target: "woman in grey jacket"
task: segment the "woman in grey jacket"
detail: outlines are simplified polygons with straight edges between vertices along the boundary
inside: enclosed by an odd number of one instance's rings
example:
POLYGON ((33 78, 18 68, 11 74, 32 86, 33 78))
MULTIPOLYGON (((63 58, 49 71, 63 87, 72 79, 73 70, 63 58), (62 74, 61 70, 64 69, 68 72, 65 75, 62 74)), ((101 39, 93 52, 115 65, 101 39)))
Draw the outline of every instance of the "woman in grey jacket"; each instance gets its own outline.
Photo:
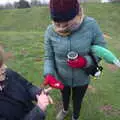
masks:
MULTIPOLYGON (((63 109, 59 112, 57 116, 57 120, 63 120, 67 114, 68 112, 69 103, 71 92, 72 90, 73 106, 73 111, 72 120, 78 120, 82 101, 90 81, 90 77, 89 76, 85 70, 89 67, 94 64, 94 63, 90 55, 89 56, 90 49, 92 45, 96 45, 105 46, 105 42, 103 36, 103 35, 95 19, 94 19, 90 17, 84 16, 83 11, 79 4, 78 0, 50 0, 50 9, 51 17, 53 21, 53 24, 48 26, 45 36, 45 57, 44 70, 45 80, 54 78, 62 82, 65 86, 63 90, 61 90, 63 102, 63 109)), ((96 60, 98 60, 97 58, 96 56, 96 60)))

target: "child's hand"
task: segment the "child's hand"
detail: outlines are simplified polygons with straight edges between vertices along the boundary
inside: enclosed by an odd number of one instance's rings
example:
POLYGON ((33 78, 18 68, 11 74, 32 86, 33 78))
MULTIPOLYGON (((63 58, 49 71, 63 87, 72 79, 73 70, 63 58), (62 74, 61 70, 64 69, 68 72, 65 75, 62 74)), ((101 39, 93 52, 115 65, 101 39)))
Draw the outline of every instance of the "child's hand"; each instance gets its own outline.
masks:
POLYGON ((37 100, 37 104, 40 108, 41 110, 45 111, 47 107, 50 103, 50 101, 53 99, 48 95, 44 93, 46 92, 42 91, 40 95, 36 95, 37 100))

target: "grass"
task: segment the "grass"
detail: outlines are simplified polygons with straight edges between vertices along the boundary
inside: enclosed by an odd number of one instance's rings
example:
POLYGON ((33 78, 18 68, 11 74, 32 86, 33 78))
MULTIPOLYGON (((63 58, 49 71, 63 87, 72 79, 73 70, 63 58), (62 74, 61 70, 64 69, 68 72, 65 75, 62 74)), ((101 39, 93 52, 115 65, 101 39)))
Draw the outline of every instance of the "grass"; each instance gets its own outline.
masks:
MULTIPOLYGON (((43 79, 43 64, 44 48, 43 50, 44 42, 44 32, 48 24, 51 23, 49 15, 48 9, 49 8, 45 7, 34 8, 28 9, 0 10, 0 43, 4 46, 6 51, 11 51, 15 57, 7 62, 7 64, 9 67, 17 71, 27 79, 31 81, 38 86, 42 83, 43 79)), ((120 80, 119 81, 120 75, 120 70, 115 71, 111 71, 107 66, 107 64, 103 62, 104 69, 104 73, 102 77, 98 80, 91 80, 91 84, 93 88, 88 89, 87 93, 84 99, 82 106, 80 120, 120 120, 120 80), (108 106, 110 107, 108 110, 108 106)), ((111 39, 105 39, 108 43, 108 48, 111 50, 119 57, 120 45, 120 35, 119 33, 120 29, 119 25, 120 19, 119 12, 120 14, 120 4, 91 4, 87 4, 83 4, 84 10, 86 15, 94 17, 98 22, 103 32, 113 38, 111 39)), ((56 104, 48 106, 48 111, 47 120, 55 120, 55 116, 61 105, 60 100, 61 100, 60 96, 60 92, 54 89, 51 94, 56 104)), ((70 113, 66 119, 67 120, 71 119, 70 113)), ((72 114, 72 109, 70 104, 70 112, 72 114)))

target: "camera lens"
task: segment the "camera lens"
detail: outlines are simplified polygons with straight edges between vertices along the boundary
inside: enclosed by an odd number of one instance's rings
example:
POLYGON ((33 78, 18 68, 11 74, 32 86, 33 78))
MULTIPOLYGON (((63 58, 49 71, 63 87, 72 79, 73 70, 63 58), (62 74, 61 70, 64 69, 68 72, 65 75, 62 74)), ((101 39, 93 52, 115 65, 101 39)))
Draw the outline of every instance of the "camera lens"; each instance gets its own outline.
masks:
POLYGON ((77 58, 78 57, 78 53, 73 51, 70 51, 67 55, 68 59, 73 60, 77 58))

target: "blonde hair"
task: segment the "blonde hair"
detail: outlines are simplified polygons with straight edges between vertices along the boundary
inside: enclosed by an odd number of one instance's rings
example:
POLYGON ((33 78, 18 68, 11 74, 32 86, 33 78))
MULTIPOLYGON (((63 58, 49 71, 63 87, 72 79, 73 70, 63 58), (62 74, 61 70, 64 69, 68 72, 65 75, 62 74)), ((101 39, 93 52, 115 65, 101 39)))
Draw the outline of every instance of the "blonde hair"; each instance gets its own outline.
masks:
POLYGON ((4 54, 5 54, 4 50, 2 46, 0 46, 0 67, 3 65, 4 61, 4 54))

